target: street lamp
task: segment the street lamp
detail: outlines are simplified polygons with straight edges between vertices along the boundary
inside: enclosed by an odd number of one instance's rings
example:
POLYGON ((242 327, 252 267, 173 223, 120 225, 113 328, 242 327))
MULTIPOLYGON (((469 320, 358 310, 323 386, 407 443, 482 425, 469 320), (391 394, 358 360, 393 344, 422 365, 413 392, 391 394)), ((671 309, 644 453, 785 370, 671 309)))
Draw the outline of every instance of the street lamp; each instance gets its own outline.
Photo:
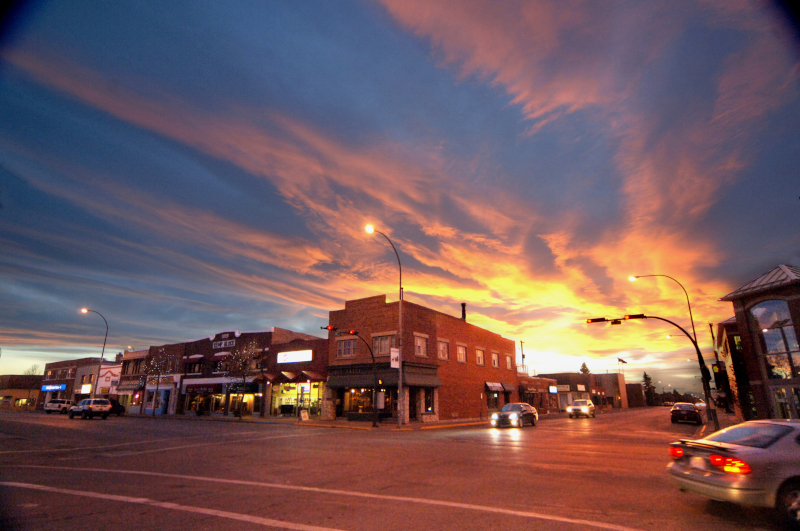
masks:
POLYGON ((629 279, 632 282, 640 278, 653 277, 663 277, 668 278, 678 284, 684 292, 686 297, 690 320, 692 327, 693 337, 696 344, 697 341, 695 327, 693 321, 692 311, 689 298, 688 293, 684 287, 679 281, 672 277, 667 275, 657 274, 653 274, 651 275, 642 275, 630 276, 629 279))
POLYGON ((106 326, 106 331, 102 351, 101 356, 100 367, 99 365, 95 386, 92 388, 91 397, 94 398, 96 386, 99 379, 100 372, 104 358, 104 350, 106 345, 108 332, 108 325, 107 321, 103 315, 96 311, 86 308, 82 308, 80 311, 81 313, 86 314, 90 312, 95 313, 103 319, 106 326))
POLYGON ((365 229, 368 234, 376 233, 381 234, 390 244, 397 258, 399 270, 399 289, 398 312, 398 340, 397 344, 398 352, 398 396, 397 400, 398 414, 398 426, 402 426, 404 413, 403 407, 404 403, 402 395, 403 385, 403 367, 402 344, 403 327, 402 310, 403 297, 402 276, 402 265, 396 248, 390 239, 382 232, 377 230, 371 225, 367 225, 365 229))

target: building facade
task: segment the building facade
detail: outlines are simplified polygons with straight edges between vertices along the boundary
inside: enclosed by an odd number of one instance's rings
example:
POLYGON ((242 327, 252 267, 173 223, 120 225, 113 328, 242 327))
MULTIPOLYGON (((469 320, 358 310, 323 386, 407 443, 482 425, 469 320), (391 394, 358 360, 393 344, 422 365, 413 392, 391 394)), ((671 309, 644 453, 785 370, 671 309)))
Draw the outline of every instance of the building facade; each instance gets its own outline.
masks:
POLYGON ((55 398, 77 401, 91 396, 94 389, 94 384, 101 367, 104 363, 111 364, 100 358, 83 358, 81 359, 54 362, 45 364, 44 375, 40 389, 36 407, 41 410, 46 403, 55 398))
POLYGON ((43 377, 42 375, 2 375, 0 378, 0 408, 21 410, 35 407, 37 402, 43 377))
POLYGON ((800 418, 800 350, 796 332, 800 324, 800 268, 786 265, 780 265, 725 296, 719 300, 732 302, 735 314, 736 330, 726 335, 725 344, 731 356, 731 371, 726 367, 730 381, 733 373, 739 401, 739 409, 745 418, 776 418, 795 419, 800 418))
POLYGON ((467 322, 465 304, 460 319, 417 304, 402 301, 402 324, 399 302, 387 303, 385 295, 345 302, 345 309, 330 312, 329 348, 327 389, 323 403, 323 418, 346 417, 352 419, 371 418, 376 407, 382 419, 402 417, 401 422, 488 418, 489 413, 507 403, 519 400, 519 380, 516 368, 514 342, 467 322), (402 348, 402 391, 398 400, 399 371, 391 365, 392 349, 402 348))

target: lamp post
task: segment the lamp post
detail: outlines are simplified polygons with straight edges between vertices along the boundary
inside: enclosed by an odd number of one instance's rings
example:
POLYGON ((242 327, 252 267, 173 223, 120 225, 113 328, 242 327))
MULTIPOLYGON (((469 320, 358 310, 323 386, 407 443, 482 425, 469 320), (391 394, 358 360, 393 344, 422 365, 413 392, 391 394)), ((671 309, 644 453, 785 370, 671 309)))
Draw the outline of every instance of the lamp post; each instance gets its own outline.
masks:
POLYGON ((695 327, 694 325, 691 307, 688 293, 684 287, 679 281, 672 277, 667 275, 657 274, 653 274, 651 275, 640 275, 630 276, 629 279, 632 282, 640 278, 653 277, 663 277, 668 278, 678 284, 684 292, 687 302, 690 319, 694 341, 696 344, 697 340, 695 327))
POLYGON ((101 368, 104 357, 104 350, 106 345, 108 332, 108 325, 107 321, 103 315, 96 311, 86 308, 82 308, 80 311, 81 313, 86 314, 90 312, 95 313, 103 319, 106 326, 106 331, 102 350, 100 363, 98 369, 96 380, 91 392, 90 397, 94 398, 97 385, 99 378, 101 368))
MULTIPOLYGON (((708 405, 707 414, 708 420, 714 423, 715 431, 720 430, 718 419, 711 404, 710 379, 710 373, 704 362, 700 349, 695 339, 683 328, 674 322, 667 319, 655 316, 647 316, 643 314, 631 314, 623 316, 622 320, 649 319, 657 319, 668 323, 681 330, 692 343, 695 348, 701 373, 701 379, 706 400, 708 405)), ((593 323, 609 321, 607 318, 595 318, 591 319, 587 319, 587 323, 593 323)))
POLYGON ((390 244, 397 258, 399 270, 399 289, 398 312, 398 340, 397 344, 399 361, 398 372, 398 395, 397 399, 398 417, 398 426, 403 425, 404 411, 404 402, 402 394, 403 388, 403 367, 402 344, 403 327, 402 310, 403 297, 402 276, 402 265, 396 248, 390 239, 383 233, 377 230, 371 225, 366 225, 366 232, 370 234, 374 232, 382 235, 390 244))

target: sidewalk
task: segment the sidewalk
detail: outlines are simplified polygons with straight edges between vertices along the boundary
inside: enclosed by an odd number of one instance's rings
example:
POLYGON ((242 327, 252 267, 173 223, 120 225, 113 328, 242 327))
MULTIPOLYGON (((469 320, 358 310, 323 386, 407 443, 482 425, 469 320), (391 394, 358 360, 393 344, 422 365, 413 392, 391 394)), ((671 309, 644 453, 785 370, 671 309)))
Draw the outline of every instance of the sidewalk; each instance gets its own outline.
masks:
MULTIPOLYGON (((720 430, 722 430, 740 423, 744 421, 732 413, 728 413, 721 409, 716 409, 720 430)), ((713 424, 706 421, 702 426, 700 426, 695 434, 697 438, 701 438, 711 434, 715 431, 713 424)), ((705 412, 703 412, 703 419, 707 418, 705 412)))

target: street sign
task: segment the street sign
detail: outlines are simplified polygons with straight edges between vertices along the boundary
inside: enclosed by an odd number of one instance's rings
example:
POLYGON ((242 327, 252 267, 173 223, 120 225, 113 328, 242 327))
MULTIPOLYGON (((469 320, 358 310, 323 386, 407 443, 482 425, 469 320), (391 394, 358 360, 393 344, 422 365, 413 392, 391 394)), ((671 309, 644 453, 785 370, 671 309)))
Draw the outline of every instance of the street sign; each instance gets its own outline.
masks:
POLYGON ((399 348, 390 348, 390 364, 391 368, 400 368, 400 352, 399 348))

